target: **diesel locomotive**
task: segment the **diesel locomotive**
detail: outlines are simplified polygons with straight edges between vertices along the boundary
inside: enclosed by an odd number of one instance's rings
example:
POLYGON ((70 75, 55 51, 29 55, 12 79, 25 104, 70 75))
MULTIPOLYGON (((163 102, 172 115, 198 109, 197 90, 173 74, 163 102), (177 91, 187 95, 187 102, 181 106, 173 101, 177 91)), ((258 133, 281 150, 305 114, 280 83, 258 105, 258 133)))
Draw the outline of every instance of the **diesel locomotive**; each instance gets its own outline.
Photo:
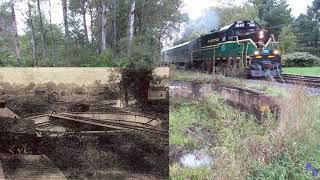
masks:
POLYGON ((259 24, 252 20, 245 20, 243 21, 237 21, 227 26, 212 31, 208 34, 203 35, 192 41, 181 44, 165 50, 161 52, 162 59, 163 63, 170 64, 174 64, 178 66, 183 66, 188 69, 199 69, 202 71, 211 73, 236 74, 247 75, 251 77, 255 77, 276 76, 281 75, 281 57, 279 49, 279 43, 275 41, 274 36, 268 31, 262 28, 259 24))

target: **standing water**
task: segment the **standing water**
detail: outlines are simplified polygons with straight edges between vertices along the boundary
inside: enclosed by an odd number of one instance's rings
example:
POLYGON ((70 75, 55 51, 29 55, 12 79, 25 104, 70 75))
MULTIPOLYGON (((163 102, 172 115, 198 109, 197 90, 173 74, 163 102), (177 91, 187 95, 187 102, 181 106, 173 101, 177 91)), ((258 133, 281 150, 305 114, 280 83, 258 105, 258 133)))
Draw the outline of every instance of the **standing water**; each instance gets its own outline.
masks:
POLYGON ((180 158, 180 162, 182 166, 190 168, 197 168, 204 167, 208 167, 212 164, 213 158, 213 157, 207 154, 200 151, 195 151, 192 153, 188 153, 184 155, 180 158))

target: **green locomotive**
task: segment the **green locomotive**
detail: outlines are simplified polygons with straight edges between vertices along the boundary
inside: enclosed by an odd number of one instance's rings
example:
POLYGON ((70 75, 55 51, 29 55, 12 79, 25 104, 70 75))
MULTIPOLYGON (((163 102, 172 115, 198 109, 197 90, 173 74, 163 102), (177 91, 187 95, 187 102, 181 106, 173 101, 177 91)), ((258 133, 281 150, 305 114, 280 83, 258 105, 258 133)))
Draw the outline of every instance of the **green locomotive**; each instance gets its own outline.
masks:
POLYGON ((279 49, 279 43, 275 41, 274 37, 271 33, 264 29, 258 24, 254 20, 249 21, 237 21, 232 24, 213 31, 209 34, 203 35, 196 39, 162 51, 163 63, 174 64, 179 66, 183 66, 187 68, 200 69, 207 72, 221 72, 225 74, 233 73, 244 74, 254 77, 276 76, 281 74, 281 57, 279 49))

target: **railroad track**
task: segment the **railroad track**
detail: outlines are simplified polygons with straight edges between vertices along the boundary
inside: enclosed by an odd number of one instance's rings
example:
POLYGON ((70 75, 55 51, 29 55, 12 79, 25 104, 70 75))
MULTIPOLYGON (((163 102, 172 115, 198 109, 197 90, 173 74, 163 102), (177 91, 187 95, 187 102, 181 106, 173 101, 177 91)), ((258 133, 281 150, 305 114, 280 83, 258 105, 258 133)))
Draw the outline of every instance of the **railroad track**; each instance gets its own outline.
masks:
POLYGON ((280 77, 274 77, 277 82, 281 82, 300 85, 311 87, 318 88, 320 88, 320 77, 314 76, 310 76, 296 75, 286 74, 282 74, 282 76, 280 77))

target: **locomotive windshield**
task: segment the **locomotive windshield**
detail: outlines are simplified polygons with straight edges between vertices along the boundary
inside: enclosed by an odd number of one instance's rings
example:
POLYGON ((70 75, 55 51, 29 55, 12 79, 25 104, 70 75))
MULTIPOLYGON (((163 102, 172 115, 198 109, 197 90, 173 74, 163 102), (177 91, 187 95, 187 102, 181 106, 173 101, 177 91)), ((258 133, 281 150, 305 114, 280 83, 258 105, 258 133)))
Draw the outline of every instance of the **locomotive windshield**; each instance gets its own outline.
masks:
POLYGON ((243 36, 248 35, 254 33, 255 33, 255 29, 253 28, 254 29, 240 28, 239 29, 235 29, 231 31, 233 32, 231 34, 234 36, 243 36))
POLYGON ((260 26, 253 21, 238 21, 236 22, 235 23, 234 27, 231 31, 232 36, 245 36, 251 34, 256 32, 254 31, 258 28, 260 28, 260 26))
POLYGON ((257 24, 253 21, 238 21, 236 22, 235 23, 235 28, 255 28, 260 25, 257 24))

